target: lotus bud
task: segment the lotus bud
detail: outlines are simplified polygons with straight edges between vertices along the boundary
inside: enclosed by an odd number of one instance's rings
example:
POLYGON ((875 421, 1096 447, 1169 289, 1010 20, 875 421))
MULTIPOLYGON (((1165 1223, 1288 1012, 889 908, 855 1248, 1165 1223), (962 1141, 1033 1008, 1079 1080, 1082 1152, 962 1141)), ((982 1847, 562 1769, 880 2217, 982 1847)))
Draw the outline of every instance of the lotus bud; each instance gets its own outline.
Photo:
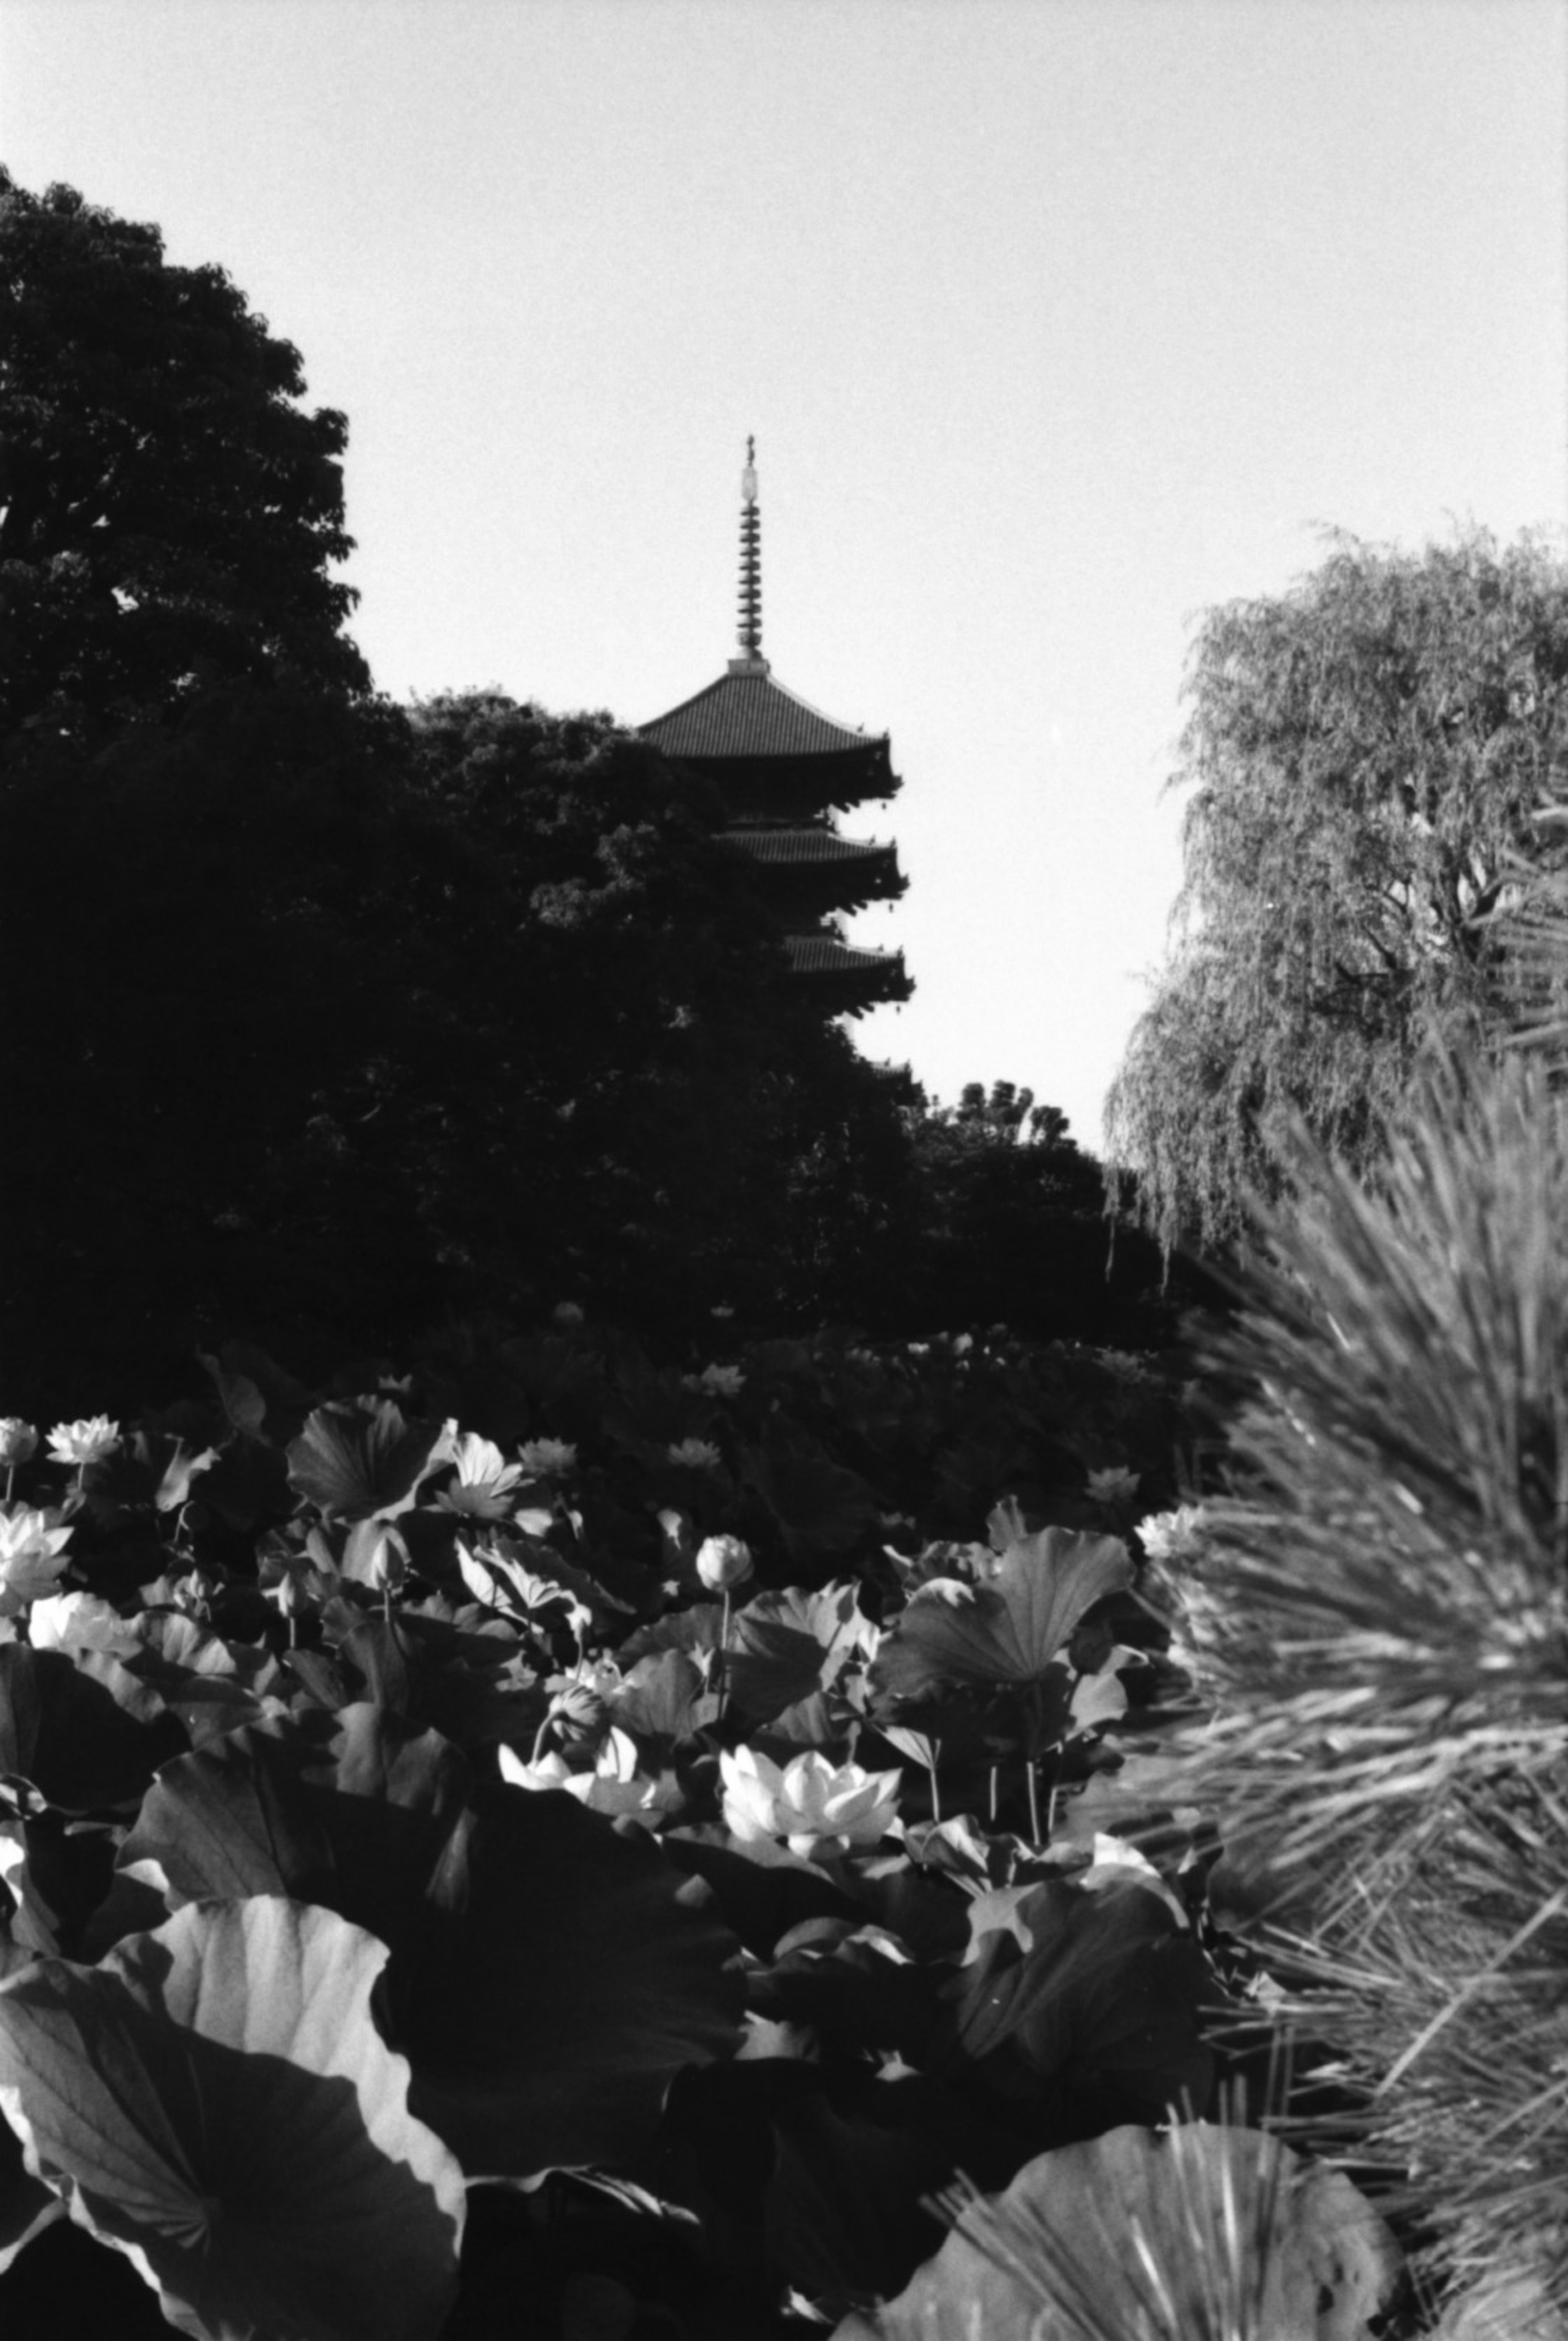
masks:
POLYGON ((553 1698, 546 1716, 562 1745, 587 1747, 602 1739, 608 1726, 609 1709, 604 1698, 590 1684, 574 1681, 553 1698))
POLYGON ((268 1589, 269 1598, 275 1599, 281 1615, 291 1619, 305 1613, 310 1605, 306 1589, 300 1577, 291 1569, 285 1574, 275 1587, 268 1589))
POLYGON ((754 1572, 753 1557, 749 1548, 742 1539, 732 1535, 717 1535, 707 1538, 697 1550, 695 1563, 696 1572, 702 1584, 710 1591, 725 1592, 747 1580, 754 1572))
POLYGON ((405 1557, 398 1543, 392 1537, 383 1537, 377 1543, 369 1566, 368 1576, 370 1584, 378 1591, 387 1595, 401 1587, 407 1578, 408 1570, 405 1557))
POLYGON ((37 1449, 39 1434, 35 1429, 19 1418, 0 1418, 0 1468, 12 1469, 30 1459, 37 1449))

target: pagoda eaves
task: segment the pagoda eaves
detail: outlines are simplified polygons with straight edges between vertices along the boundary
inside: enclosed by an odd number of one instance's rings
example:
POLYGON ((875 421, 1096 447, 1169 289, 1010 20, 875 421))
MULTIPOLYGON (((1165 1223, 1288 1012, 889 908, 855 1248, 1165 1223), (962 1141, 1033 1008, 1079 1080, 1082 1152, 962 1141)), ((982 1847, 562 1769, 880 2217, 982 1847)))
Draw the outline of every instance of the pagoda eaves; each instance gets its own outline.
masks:
POLYGON ((642 735, 666 755, 714 782, 727 811, 724 836, 752 861, 784 931, 791 971, 830 1014, 856 1013, 877 1001, 904 1000, 914 991, 901 954, 849 946, 830 921, 830 914, 897 898, 906 890, 894 845, 840 838, 830 816, 869 800, 885 801, 900 790, 887 737, 843 725, 777 682, 761 651, 760 523, 752 444, 743 479, 741 653, 714 682, 642 727, 642 735))

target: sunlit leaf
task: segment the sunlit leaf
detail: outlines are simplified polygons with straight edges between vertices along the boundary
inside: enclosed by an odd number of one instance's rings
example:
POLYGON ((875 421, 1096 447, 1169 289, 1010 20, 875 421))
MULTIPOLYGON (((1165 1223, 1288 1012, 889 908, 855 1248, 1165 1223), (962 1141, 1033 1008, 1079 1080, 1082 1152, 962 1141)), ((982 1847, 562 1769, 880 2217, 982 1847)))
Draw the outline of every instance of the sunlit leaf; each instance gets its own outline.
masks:
POLYGON ((834 2341, 972 2341, 974 2335, 1071 2334, 1076 2341, 1129 2341, 1134 2335, 1246 2335, 1265 2341, 1369 2341, 1397 2280, 1401 2257, 1383 2222, 1342 2173, 1305 2163, 1275 2138, 1249 2128, 1186 2124, 1160 2137, 1133 2126, 1035 2157, 998 2197, 953 2200, 957 2224, 940 2252, 875 2316, 853 2316, 838 2326, 834 2341))
POLYGON ((383 2044, 369 2010, 385 1948, 329 1911, 267 1898, 185 1908, 153 1933, 127 1938, 95 1969, 43 1960, 0 1985, 0 2104, 34 2166, 83 2226, 128 2255, 178 2328, 205 2341, 423 2341, 437 2333, 453 2302, 465 2200, 462 2175, 449 2151, 407 2110, 408 2066, 383 2044))
POLYGON ((1134 1569, 1126 1547, 1119 1539, 1050 1528, 1008 1544, 987 1581, 976 1586, 972 1599, 952 1604, 927 1589, 907 1605, 882 1640, 870 1677, 877 1699, 891 1703, 925 1699, 952 1686, 1025 1685, 1038 1681, 1060 1659, 1077 1625, 1095 1602, 1132 1583, 1134 1569))
POLYGON ((408 1423, 394 1400, 368 1398, 355 1402, 340 1401, 315 1409, 287 1450, 289 1483, 315 1504, 325 1517, 351 1519, 394 1516, 412 1503, 421 1480, 446 1459, 446 1437, 439 1422, 408 1423))

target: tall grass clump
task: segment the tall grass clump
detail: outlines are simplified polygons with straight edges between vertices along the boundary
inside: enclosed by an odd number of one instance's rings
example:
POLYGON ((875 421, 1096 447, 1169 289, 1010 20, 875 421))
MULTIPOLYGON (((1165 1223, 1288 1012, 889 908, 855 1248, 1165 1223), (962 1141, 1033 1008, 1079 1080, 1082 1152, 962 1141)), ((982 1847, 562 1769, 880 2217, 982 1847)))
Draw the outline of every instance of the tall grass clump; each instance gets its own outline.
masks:
POLYGON ((1507 2285, 1512 2341, 1568 2331, 1568 1109, 1544 1054, 1466 1060, 1436 1051, 1370 1181, 1298 1139, 1285 1199, 1262 1215, 1244 1310, 1213 1357, 1243 1389, 1227 1499, 1210 1511, 1212 1539, 1188 1584, 1187 1633, 1203 1649, 1215 1710, 1187 1739, 1203 1800, 1218 1808, 1231 1846, 1278 1884, 1295 1970, 1312 1978, 1312 2024, 1333 2041, 1367 2103, 1368 2154, 1401 2171, 1430 2240, 1423 2262, 1435 2288, 1507 2285))

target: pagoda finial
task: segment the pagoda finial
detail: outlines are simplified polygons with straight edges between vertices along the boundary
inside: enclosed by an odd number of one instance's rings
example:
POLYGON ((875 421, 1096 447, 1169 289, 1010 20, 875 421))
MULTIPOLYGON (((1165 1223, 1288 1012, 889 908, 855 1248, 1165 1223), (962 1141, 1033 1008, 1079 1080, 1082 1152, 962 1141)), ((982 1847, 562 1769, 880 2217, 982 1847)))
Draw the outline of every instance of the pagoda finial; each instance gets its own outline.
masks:
POLYGON ((747 436, 745 465, 742 476, 742 493, 739 645, 748 662, 761 660, 762 594, 760 556, 760 519, 754 437, 747 436))

